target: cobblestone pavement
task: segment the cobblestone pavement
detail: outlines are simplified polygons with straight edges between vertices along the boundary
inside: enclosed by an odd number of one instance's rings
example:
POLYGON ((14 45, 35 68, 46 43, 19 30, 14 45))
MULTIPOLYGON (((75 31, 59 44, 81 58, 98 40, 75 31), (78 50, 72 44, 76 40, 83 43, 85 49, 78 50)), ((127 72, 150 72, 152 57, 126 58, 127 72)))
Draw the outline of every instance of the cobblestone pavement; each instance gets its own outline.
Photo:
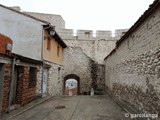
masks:
POLYGON ((107 96, 76 96, 70 97, 68 96, 54 97, 43 103, 19 115, 9 120, 129 120, 129 118, 125 118, 125 113, 122 108, 119 107, 110 97, 106 95, 107 96))

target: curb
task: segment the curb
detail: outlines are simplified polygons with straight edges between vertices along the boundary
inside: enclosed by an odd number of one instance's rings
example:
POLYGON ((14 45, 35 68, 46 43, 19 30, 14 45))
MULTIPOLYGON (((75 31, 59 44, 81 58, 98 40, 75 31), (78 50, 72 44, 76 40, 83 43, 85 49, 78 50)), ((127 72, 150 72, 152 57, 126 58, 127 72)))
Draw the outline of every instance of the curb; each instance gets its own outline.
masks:
MULTIPOLYGON (((136 114, 141 113, 139 111, 126 104, 126 103, 119 99, 118 99, 111 95, 108 95, 112 98, 110 99, 113 99, 114 102, 123 109, 126 113, 131 114, 136 114), (126 107, 125 108, 125 106, 126 106, 126 107)), ((132 120, 146 120, 148 119, 142 118, 132 118, 132 120)))
POLYGON ((18 111, 17 109, 17 113, 16 110, 14 110, 10 113, 8 114, 4 114, 4 116, 0 117, 1 120, 9 120, 27 111, 39 105, 52 98, 54 96, 48 96, 46 97, 37 99, 33 101, 27 105, 23 107, 20 107, 18 111))

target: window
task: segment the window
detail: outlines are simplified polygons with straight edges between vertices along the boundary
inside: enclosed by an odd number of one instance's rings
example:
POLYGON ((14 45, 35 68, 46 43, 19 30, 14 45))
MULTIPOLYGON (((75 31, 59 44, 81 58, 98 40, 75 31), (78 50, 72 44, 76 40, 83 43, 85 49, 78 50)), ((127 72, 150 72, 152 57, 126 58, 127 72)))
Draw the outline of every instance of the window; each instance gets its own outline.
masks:
POLYGON ((33 67, 30 67, 29 72, 29 86, 31 87, 35 87, 36 86, 37 74, 37 69, 33 67))
POLYGON ((51 48, 51 38, 49 37, 47 37, 47 50, 50 50, 51 48))
POLYGON ((60 47, 61 46, 57 45, 57 55, 59 58, 60 51, 60 47))

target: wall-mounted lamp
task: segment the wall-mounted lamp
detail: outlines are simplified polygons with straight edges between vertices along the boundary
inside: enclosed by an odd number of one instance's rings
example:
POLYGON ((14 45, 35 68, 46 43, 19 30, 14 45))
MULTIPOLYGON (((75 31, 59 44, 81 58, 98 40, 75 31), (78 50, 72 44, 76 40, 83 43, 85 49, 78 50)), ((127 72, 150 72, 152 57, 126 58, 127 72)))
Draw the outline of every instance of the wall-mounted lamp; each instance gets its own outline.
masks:
POLYGON ((8 43, 6 45, 6 50, 11 51, 12 49, 12 44, 8 43))
POLYGON ((51 37, 52 36, 54 36, 56 32, 52 30, 50 32, 51 37))
POLYGON ((19 65, 20 64, 20 60, 18 58, 16 61, 16 65, 19 65))

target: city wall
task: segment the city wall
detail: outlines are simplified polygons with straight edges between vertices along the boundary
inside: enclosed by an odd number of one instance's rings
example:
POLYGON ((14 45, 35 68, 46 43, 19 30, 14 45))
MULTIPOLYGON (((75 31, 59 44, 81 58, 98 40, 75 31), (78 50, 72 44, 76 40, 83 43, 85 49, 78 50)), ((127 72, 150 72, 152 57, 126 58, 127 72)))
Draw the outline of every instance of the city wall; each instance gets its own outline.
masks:
POLYGON ((118 44, 116 48, 105 60, 105 77, 106 85, 108 89, 108 92, 110 92, 115 96, 122 99, 123 100, 128 102, 136 107, 139 111, 148 112, 154 114, 158 113, 159 115, 160 113, 160 18, 159 20, 160 14, 160 8, 158 8, 158 9, 148 16, 136 29, 125 38, 124 38, 122 42, 118 44))

